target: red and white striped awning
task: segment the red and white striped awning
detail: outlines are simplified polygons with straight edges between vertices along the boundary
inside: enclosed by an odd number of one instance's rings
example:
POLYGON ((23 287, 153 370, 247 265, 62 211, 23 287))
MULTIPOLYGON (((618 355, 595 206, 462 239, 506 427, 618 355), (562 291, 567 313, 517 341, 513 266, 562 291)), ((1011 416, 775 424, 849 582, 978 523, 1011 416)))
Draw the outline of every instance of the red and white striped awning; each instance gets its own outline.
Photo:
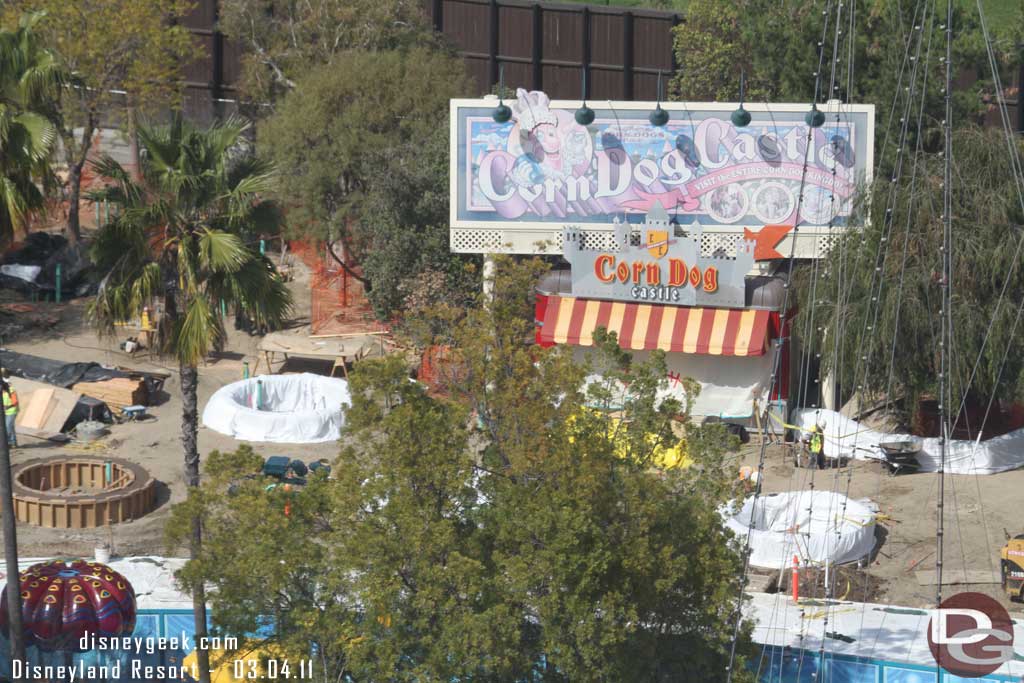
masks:
POLYGON ((768 329, 772 313, 766 310, 699 308, 593 300, 570 297, 548 296, 538 301, 539 342, 544 345, 561 344, 593 346, 593 331, 600 327, 616 333, 620 347, 630 350, 647 350, 660 349, 664 351, 711 355, 756 356, 764 354, 769 336, 768 329))

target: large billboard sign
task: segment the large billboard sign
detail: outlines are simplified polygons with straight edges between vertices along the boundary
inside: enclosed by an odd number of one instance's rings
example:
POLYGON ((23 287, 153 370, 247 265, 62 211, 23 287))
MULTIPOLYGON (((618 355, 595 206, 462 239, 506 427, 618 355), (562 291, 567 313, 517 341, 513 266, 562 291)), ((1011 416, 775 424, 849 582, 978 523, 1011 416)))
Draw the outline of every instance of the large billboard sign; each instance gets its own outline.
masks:
POLYGON ((746 105, 753 121, 740 129, 729 120, 736 104, 662 103, 671 116, 666 126, 656 127, 647 120, 654 103, 590 102, 597 115, 590 126, 579 125, 573 116, 580 102, 550 101, 544 93, 519 90, 515 99, 506 100, 512 110, 511 121, 497 124, 492 117, 496 100, 453 100, 451 106, 451 229, 456 230, 500 230, 510 238, 521 232, 538 238, 572 224, 584 230, 611 230, 614 220, 641 224, 650 208, 659 204, 680 227, 698 223, 703 231, 743 234, 744 228, 756 231, 765 225, 800 225, 800 232, 844 230, 850 223, 854 194, 869 177, 873 159, 873 105, 843 105, 827 110, 825 125, 812 130, 808 146, 807 105, 746 105))

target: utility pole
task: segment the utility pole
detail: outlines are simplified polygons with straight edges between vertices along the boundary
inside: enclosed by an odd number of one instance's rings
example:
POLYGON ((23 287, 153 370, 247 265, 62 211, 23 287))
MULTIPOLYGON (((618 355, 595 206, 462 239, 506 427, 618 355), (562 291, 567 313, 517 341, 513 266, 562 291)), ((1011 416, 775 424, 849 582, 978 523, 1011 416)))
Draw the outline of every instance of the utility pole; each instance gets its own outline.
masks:
POLYGON ((2 524, 5 559, 7 579, 6 590, 9 631, 8 635, 11 661, 26 661, 26 654, 22 616, 20 581, 18 562, 16 522, 13 500, 10 451, 5 419, 0 424, 0 517, 2 524))

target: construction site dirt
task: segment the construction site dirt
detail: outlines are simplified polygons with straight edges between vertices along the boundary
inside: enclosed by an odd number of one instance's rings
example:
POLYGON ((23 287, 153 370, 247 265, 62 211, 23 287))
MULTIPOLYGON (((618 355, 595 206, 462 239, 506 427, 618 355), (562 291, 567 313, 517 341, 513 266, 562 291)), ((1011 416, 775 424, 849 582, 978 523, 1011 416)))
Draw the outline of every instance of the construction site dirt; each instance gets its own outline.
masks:
MULTIPOLYGON (((838 492, 856 500, 867 498, 879 506, 875 533, 876 543, 872 556, 860 568, 857 563, 841 566, 830 597, 922 608, 934 606, 935 592, 937 495, 938 475, 934 473, 917 473, 893 476, 878 462, 854 460, 845 467, 821 470, 794 467, 790 448, 771 444, 766 449, 762 489, 765 494, 813 489, 838 492)), ((946 475, 945 537, 943 595, 967 591, 981 592, 1001 601, 1010 611, 1024 612, 1024 605, 1009 602, 999 583, 999 552, 1005 541, 1004 529, 1012 534, 1024 531, 1024 522, 1020 515, 1020 493, 1024 488, 1024 469, 990 475, 946 475)), ((804 568, 801 578, 801 594, 813 598, 825 598, 822 567, 804 568)), ((736 465, 758 466, 761 445, 746 444, 736 465)), ((790 591, 788 570, 781 587, 790 591)))

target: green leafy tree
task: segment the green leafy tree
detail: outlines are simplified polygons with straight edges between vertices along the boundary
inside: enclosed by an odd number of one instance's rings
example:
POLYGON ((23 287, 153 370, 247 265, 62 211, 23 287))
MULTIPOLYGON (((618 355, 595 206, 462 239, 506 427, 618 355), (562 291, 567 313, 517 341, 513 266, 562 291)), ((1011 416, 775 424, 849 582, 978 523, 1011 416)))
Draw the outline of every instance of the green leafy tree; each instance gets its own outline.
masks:
POLYGON ((419 3, 412 0, 309 0, 299 3, 286 0, 222 0, 220 10, 220 29, 243 48, 243 69, 240 87, 249 99, 262 104, 271 103, 296 88, 311 68, 332 63, 350 50, 376 52, 435 44, 436 39, 419 3))
MULTIPOLYGON (((877 183, 870 205, 862 208, 872 219, 862 233, 850 233, 830 253, 815 288, 815 325, 824 327, 824 335, 811 337, 814 349, 821 353, 825 371, 835 372, 846 399, 860 386, 867 395, 904 399, 893 406, 909 424, 921 397, 937 395, 940 327, 940 262, 943 162, 940 153, 921 150, 907 159, 906 174, 892 202, 891 229, 886 220, 891 184, 887 178, 877 183), (912 168, 917 167, 917 179, 911 184, 912 168)), ((1018 306, 1024 297, 1024 268, 1020 226, 1024 222, 1003 133, 988 129, 961 127, 954 138, 953 247, 952 300, 953 338, 951 378, 954 416, 959 409, 962 395, 968 394, 968 406, 986 406, 991 396, 1008 401, 1024 398, 1024 352, 1019 341, 1018 306)), ((808 271, 798 281, 798 300, 808 300, 814 281, 808 271)), ((968 425, 960 414, 958 424, 977 431, 979 424, 968 425)), ((798 329, 810 311, 801 310, 798 329)))
POLYGON ((383 173, 371 176, 359 223, 361 231, 369 233, 370 246, 362 256, 363 270, 372 285, 370 300, 380 318, 391 318, 397 311, 411 314, 442 301, 469 305, 480 288, 479 256, 451 254, 448 227, 450 202, 448 181, 449 139, 443 124, 432 127, 425 126, 422 134, 405 135, 399 143, 378 152, 370 165, 388 169, 383 173))
MULTIPOLYGON (((280 622, 270 641, 300 655, 312 642, 325 659, 318 675, 333 681, 489 681, 718 680, 727 661, 741 564, 716 509, 731 493, 724 461, 732 442, 719 426, 673 428, 682 407, 674 401, 657 402, 655 394, 664 374, 664 359, 638 365, 606 335, 595 360, 605 368, 608 383, 589 389, 583 385, 587 371, 563 348, 540 350, 526 341, 532 326, 532 287, 541 267, 500 262, 495 285, 496 299, 469 308, 441 307, 423 329, 448 329, 448 341, 457 342, 459 390, 452 400, 434 398, 409 378, 407 368, 398 357, 362 365, 352 379, 352 397, 341 454, 330 479, 318 478, 289 498, 278 487, 269 492, 246 453, 215 458, 243 460, 173 513, 177 519, 202 514, 207 534, 202 553, 182 574, 191 584, 212 583, 215 625, 242 631, 269 615, 280 622), (693 464, 687 469, 652 470, 655 450, 682 441, 693 464), (603 402, 627 379, 630 391, 619 420, 583 405, 603 402), (237 528, 246 527, 253 548, 238 549, 237 528), (279 548, 296 550, 284 563, 279 548)), ((748 633, 742 632, 741 657, 751 651, 748 633)))
POLYGON ((72 3, 61 0, 6 0, 3 10, 8 18, 23 12, 46 12, 37 28, 44 41, 57 50, 62 67, 76 77, 63 91, 49 115, 57 127, 62 146, 63 160, 67 167, 66 196, 69 204, 66 231, 69 242, 76 243, 80 238, 80 201, 82 174, 101 123, 123 118, 128 129, 130 143, 134 146, 133 126, 136 112, 153 113, 178 102, 183 84, 182 67, 196 55, 197 48, 188 30, 181 21, 194 7, 192 0, 78 0, 72 3))
MULTIPOLYGON (((197 402, 198 364, 224 341, 224 329, 219 307, 222 301, 238 306, 254 322, 270 326, 280 324, 290 307, 290 295, 270 262, 253 245, 256 236, 276 229, 281 215, 274 204, 261 198, 271 185, 274 169, 243 149, 245 123, 235 119, 201 130, 177 117, 168 126, 139 126, 142 151, 141 181, 136 182, 118 162, 106 155, 96 163, 96 171, 108 185, 90 194, 92 199, 109 201, 116 207, 110 222, 100 227, 91 251, 98 270, 106 274, 89 312, 101 331, 112 333, 116 322, 140 317, 143 307, 155 303, 159 313, 155 343, 160 350, 178 360, 182 397, 182 437, 185 483, 191 488, 198 487, 200 479, 197 439, 197 402)), ((204 590, 200 583, 193 592, 198 636, 206 631, 204 590)), ((192 554, 200 553, 201 527, 197 516, 190 525, 192 554)), ((200 670, 207 679, 206 652, 200 650, 200 670)))
POLYGON ((44 18, 41 14, 21 15, 15 30, 0 30, 0 151, 0 237, 9 238, 15 231, 26 226, 31 213, 42 208, 44 196, 41 188, 52 185, 52 174, 49 163, 49 156, 57 137, 55 129, 47 116, 67 77, 53 51, 44 45, 37 30, 44 18))
MULTIPOLYGON (((680 99, 694 101, 737 101, 741 73, 746 75, 748 102, 811 102, 817 93, 819 103, 834 97, 852 103, 876 104, 876 146, 884 169, 892 165, 892 149, 881 149, 890 125, 894 135, 900 128, 899 116, 889 118, 893 102, 902 111, 912 64, 904 62, 907 55, 913 56, 919 35, 924 38, 918 59, 930 72, 927 91, 929 113, 941 110, 943 66, 939 61, 939 45, 944 45, 944 15, 938 17, 931 5, 923 15, 920 5, 881 0, 857 5, 851 52, 848 5, 841 16, 838 62, 832 65, 837 3, 813 2, 779 2, 772 0, 691 0, 682 23, 675 28, 674 45, 679 68, 670 84, 672 94, 680 99), (815 94, 815 76, 821 61, 821 82, 815 94), (932 54, 928 57, 928 30, 931 34, 932 54), (823 42, 824 55, 819 54, 818 42, 823 42)), ((958 29, 953 51, 953 62, 964 76, 974 76, 956 91, 954 120, 980 122, 989 110, 994 89, 979 19, 972 3, 967 7, 956 6, 953 25, 958 29)), ((1018 7, 996 26, 989 22, 1003 81, 1008 82, 1013 69, 1021 63, 1021 39, 1024 34, 1024 15, 1018 7)), ((926 120, 926 127, 934 128, 938 121, 926 120)))
POLYGON ((427 269, 446 273, 449 286, 464 281, 461 259, 450 256, 447 244, 448 178, 448 110, 450 98, 465 95, 469 87, 461 60, 436 50, 416 48, 406 51, 350 51, 336 56, 331 64, 311 70, 259 130, 262 149, 282 170, 276 192, 288 202, 290 223, 301 236, 325 241, 339 263, 367 285, 368 294, 382 316, 401 307, 403 285, 427 269))

